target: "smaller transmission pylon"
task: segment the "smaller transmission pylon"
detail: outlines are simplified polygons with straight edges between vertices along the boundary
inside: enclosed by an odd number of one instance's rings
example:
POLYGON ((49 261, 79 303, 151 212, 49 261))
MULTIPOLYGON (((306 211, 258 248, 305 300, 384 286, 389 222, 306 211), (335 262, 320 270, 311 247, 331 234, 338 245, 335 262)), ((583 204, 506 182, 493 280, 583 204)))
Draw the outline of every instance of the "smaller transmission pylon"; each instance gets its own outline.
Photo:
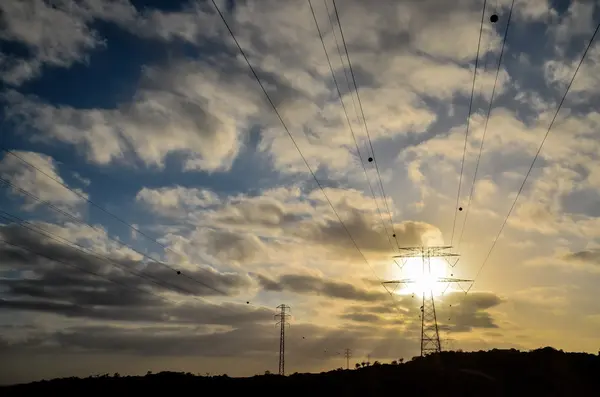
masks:
POLYGON ((276 324, 280 325, 280 337, 279 360, 279 375, 285 375, 285 327, 287 323, 287 319, 291 316, 285 312, 290 310, 290 307, 284 304, 282 304, 276 307, 281 311, 275 315, 277 322, 276 324))
POLYGON ((349 367, 349 361, 352 356, 352 353, 350 348, 346 348, 344 351, 344 355, 346 359, 346 368, 348 371, 349 367))

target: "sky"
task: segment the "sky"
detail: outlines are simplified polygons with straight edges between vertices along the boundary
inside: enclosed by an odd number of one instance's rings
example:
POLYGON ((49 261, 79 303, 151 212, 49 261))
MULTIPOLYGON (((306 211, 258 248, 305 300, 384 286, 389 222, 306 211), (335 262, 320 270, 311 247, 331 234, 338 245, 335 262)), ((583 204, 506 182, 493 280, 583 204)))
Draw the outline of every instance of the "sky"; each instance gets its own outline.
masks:
POLYGON ((564 101, 560 102, 600 20, 600 1, 514 0, 478 0, 373 0, 311 0, 216 1, 227 27, 211 1, 59 0, 0 1, 0 76, 2 102, 0 180, 0 384, 103 373, 142 374, 164 370, 243 376, 277 371, 279 329, 273 316, 280 303, 292 307, 286 334, 286 372, 321 371, 344 366, 343 349, 352 348, 352 362, 406 360, 419 354, 421 297, 403 285, 386 291, 380 281, 415 277, 414 261, 394 261, 399 247, 452 245, 461 258, 452 266, 433 258, 441 276, 475 279, 436 292, 435 301, 443 349, 474 350, 497 348, 533 349, 544 346, 597 353, 600 328, 600 303, 596 295, 600 272, 600 37, 593 41, 564 101), (543 140, 543 146, 523 186, 523 182, 543 140))

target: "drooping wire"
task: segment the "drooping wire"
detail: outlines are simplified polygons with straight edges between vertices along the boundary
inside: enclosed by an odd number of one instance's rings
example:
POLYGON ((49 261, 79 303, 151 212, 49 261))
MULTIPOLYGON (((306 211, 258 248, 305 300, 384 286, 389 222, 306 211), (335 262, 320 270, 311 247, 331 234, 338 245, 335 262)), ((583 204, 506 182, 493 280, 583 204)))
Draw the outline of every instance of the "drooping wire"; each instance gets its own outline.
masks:
MULTIPOLYGON (((351 241, 353 245, 367 265, 396 304, 396 301, 390 291, 383 283, 362 251, 346 225, 343 221, 327 194, 323 186, 316 176, 315 173, 302 152, 288 127, 271 98, 266 89, 236 37, 218 5, 216 4, 215 0, 211 0, 213 5, 239 51, 249 68, 252 74, 262 91, 267 101, 275 113, 283 128, 290 139, 323 195, 339 222, 351 241)), ((397 305, 395 309, 399 310, 397 305)))
POLYGON ((544 136, 528 170, 523 181, 511 206, 482 264, 479 268, 472 284, 466 291, 469 292, 489 259, 493 250, 494 249, 511 214, 514 209, 518 199, 522 192, 528 178, 529 177, 534 166, 554 124, 560 110, 575 79, 578 72, 581 67, 588 52, 600 28, 600 22, 596 28, 578 64, 559 104, 544 136))
MULTIPOLYGON (((487 44, 483 57, 483 68, 479 68, 478 76, 482 76, 479 88, 479 96, 484 97, 485 79, 485 75, 488 70, 488 64, 491 57, 490 54, 493 54, 493 51, 492 51, 494 43, 493 39, 494 35, 495 37, 496 29, 490 30, 488 35, 487 44)), ((497 16, 498 8, 497 10, 497 3, 492 12, 492 16, 497 16)), ((490 6, 485 9, 489 10, 490 6)))
POLYGON ((511 7, 509 11, 507 23, 500 54, 498 60, 494 83, 488 108, 483 132, 481 140, 473 177, 473 181, 471 187, 468 200, 466 207, 460 234, 457 246, 459 246, 462 240, 468 217, 471 203, 472 201, 475 189, 481 157, 489 122, 492 110, 501 64, 508 35, 515 0, 512 0, 511 7))
POLYGON ((348 50, 336 3, 335 0, 331 0, 333 5, 336 18, 339 27, 345 54, 348 61, 348 65, 359 107, 363 123, 369 144, 379 183, 382 193, 383 198, 389 218, 394 238, 397 244, 396 233, 391 211, 389 207, 387 198, 381 176, 374 150, 362 104, 356 80, 348 50))
POLYGON ((457 217, 464 170, 464 165, 467 146, 470 124, 475 87, 476 78, 479 59, 479 55, 481 46, 481 41, 483 29, 483 25, 485 16, 485 11, 487 0, 484 1, 481 17, 481 20, 478 43, 474 69, 471 92, 467 117, 464 143, 459 180, 454 216, 453 224, 452 226, 451 241, 450 245, 453 245, 453 242, 457 217))
POLYGON ((352 100, 352 106, 354 109, 354 113, 356 116, 356 120, 360 123, 360 115, 358 112, 358 107, 356 103, 350 82, 350 74, 346 66, 346 62, 344 62, 344 58, 342 55, 342 50, 338 39, 335 30, 335 25, 333 20, 333 16, 327 4, 327 0, 323 0, 323 4, 325 4, 325 8, 327 12, 327 19, 329 19, 329 25, 331 28, 331 33, 335 42, 335 47, 337 50, 338 55, 340 59, 340 62, 344 71, 344 77, 346 81, 346 87, 348 90, 348 95, 349 93, 352 100))
MULTIPOLYGON (((73 241, 57 235, 15 215, 9 213, 0 209, 0 218, 8 222, 50 239, 61 245, 74 249, 84 254, 93 256, 102 262, 126 272, 133 276, 144 279, 165 290, 169 290, 193 298, 201 303, 227 309, 237 313, 237 312, 227 305, 218 305, 203 297, 199 297, 184 288, 141 272, 134 271, 112 259, 106 255, 100 254, 73 241)), ((24 246, 9 242, 4 239, 0 239, 0 242, 19 248, 52 261, 63 264, 90 274, 98 276, 128 288, 133 288, 140 291, 151 294, 175 304, 179 303, 171 299, 141 288, 110 280, 106 277, 102 275, 69 262, 34 251, 24 246)), ((247 300, 246 304, 256 307, 258 307, 247 300)), ((225 303, 235 303, 233 302, 222 302, 225 303)), ((259 309, 265 309, 263 306, 259 309)))
POLYGON ((326 48, 321 30, 318 24, 317 20, 311 0, 308 0, 313 19, 322 45, 337 92, 339 100, 346 118, 356 149, 358 157, 362 167, 374 202, 375 202, 376 206, 384 231, 393 250, 395 249, 389 234, 379 205, 376 199, 376 196, 366 169, 353 128, 345 105, 343 99, 335 73, 328 53, 326 48))
MULTIPOLYGON (((114 280, 103 275, 99 273, 74 264, 69 262, 64 261, 45 254, 34 251, 24 246, 10 242, 0 237, 0 243, 9 246, 26 251, 35 255, 46 259, 55 262, 60 263, 66 266, 70 267, 87 274, 101 278, 118 285, 127 289, 135 289, 141 292, 155 296, 162 300, 173 301, 165 297, 159 295, 149 290, 147 290, 137 287, 128 285, 118 281, 114 280)), ((0 214, 0 218, 9 221, 11 220, 1 215, 0 214)))
POLYGON ((337 51, 344 74, 346 85, 347 91, 350 95, 352 101, 354 112, 356 116, 357 121, 360 122, 360 116, 358 108, 353 91, 351 87, 349 71, 344 61, 340 45, 335 29, 334 24, 334 20, 327 2, 327 0, 323 0, 324 5, 325 5, 331 30, 336 46, 337 51))
POLYGON ((94 256, 101 261, 114 267, 122 270, 134 276, 142 278, 164 289, 175 288, 187 295, 192 295, 190 292, 172 284, 168 286, 161 284, 161 281, 141 272, 134 271, 112 259, 105 255, 99 254, 90 249, 85 247, 80 244, 55 234, 13 214, 0 210, 0 217, 11 222, 16 224, 20 227, 31 231, 35 233, 48 238, 60 244, 67 246, 85 254, 94 256))
MULTIPOLYGON (((179 256, 182 255, 148 235, 118 216, 109 211, 105 208, 69 186, 65 183, 59 180, 17 154, 13 151, 4 147, 0 147, 0 150, 18 159, 25 164, 34 169, 63 187, 91 205, 125 225, 133 231, 143 236, 152 242, 163 248, 165 251, 169 251, 179 256)), ((191 276, 164 262, 157 262, 180 275, 189 279, 196 283, 204 286, 217 292, 222 293, 222 292, 207 284, 191 276)))
MULTIPOLYGON (((359 124, 361 119, 357 103, 355 97, 355 93, 351 85, 351 77, 348 68, 346 65, 347 61, 344 61, 344 59, 338 38, 336 32, 334 18, 330 10, 327 0, 323 0, 328 16, 329 24, 331 31, 336 47, 341 66, 344 72, 344 77, 346 84, 347 91, 351 98, 355 117, 359 124)), ((368 153, 368 148, 365 141, 365 149, 368 153)), ((339 31, 339 24, 338 29, 339 31)))
MULTIPOLYGON (((1 177, 0 176, 0 181, 11 188, 41 204, 46 206, 75 222, 81 225, 89 227, 103 234, 104 230, 98 227, 84 221, 64 210, 54 205, 48 201, 44 201, 34 194, 13 184, 9 181, 1 177)), ((171 270, 175 270, 179 274, 193 281, 222 295, 226 296, 226 293, 202 281, 196 279, 175 269, 171 266, 163 261, 157 260, 142 252, 106 234, 107 238, 123 247, 127 248, 158 265, 165 267, 171 270)))

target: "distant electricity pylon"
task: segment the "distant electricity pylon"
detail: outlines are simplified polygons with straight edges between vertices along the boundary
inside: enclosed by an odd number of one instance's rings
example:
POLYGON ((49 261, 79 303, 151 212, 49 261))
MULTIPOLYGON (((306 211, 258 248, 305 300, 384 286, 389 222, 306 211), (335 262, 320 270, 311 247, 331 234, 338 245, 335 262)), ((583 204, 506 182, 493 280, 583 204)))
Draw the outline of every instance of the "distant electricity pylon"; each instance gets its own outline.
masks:
POLYGON ((344 351, 344 355, 346 359, 346 365, 347 371, 349 368, 349 361, 352 356, 352 353, 350 348, 346 348, 344 351))
MULTIPOLYGON (((434 294, 432 289, 427 290, 423 287, 422 296, 422 304, 420 309, 421 327, 421 339, 420 344, 421 356, 442 351, 440 340, 435 305, 434 294)), ((447 252, 453 248, 449 246, 422 247, 409 247, 399 248, 405 252, 393 258, 401 258, 405 261, 410 258, 420 258, 422 261, 422 279, 437 283, 451 283, 472 282, 472 280, 442 277, 431 278, 431 258, 444 258, 452 267, 457 264, 458 258, 453 265, 445 258, 450 257, 458 257, 458 254, 447 252)), ((397 280, 385 281, 384 284, 399 284, 418 283, 423 280, 411 278, 397 280)))
POLYGON ((278 320, 277 322, 280 326, 280 337, 279 360, 279 375, 285 375, 285 330, 286 322, 290 315, 285 311, 290 309, 290 307, 284 304, 282 304, 276 307, 281 311, 274 316, 278 320))

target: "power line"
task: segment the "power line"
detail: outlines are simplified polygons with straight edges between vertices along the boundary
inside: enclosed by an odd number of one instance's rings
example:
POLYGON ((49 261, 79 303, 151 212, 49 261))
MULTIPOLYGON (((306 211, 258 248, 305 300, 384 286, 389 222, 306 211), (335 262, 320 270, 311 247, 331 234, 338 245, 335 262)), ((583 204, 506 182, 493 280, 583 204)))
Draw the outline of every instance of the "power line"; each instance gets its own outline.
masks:
MULTIPOLYGON (((0 209, 0 219, 16 224, 20 227, 46 237, 58 243, 69 247, 85 254, 94 256, 102 262, 124 271, 134 276, 142 278, 164 289, 169 290, 186 295, 202 303, 228 309, 237 314, 238 313, 226 306, 218 305, 203 297, 199 297, 181 287, 166 281, 158 279, 142 272, 136 272, 105 255, 100 254, 91 249, 86 248, 79 244, 68 239, 61 237, 30 222, 0 209)), ((23 246, 12 243, 0 238, 0 242, 23 249, 41 257, 81 270, 93 275, 97 275, 106 279, 107 278, 68 262, 34 251, 23 246)), ((176 304, 174 300, 164 297, 141 288, 120 283, 121 285, 154 295, 160 298, 176 304)))
MULTIPOLYGON (((135 289, 142 292, 153 295, 161 299, 166 300, 170 300, 161 296, 150 291, 137 287, 131 286, 109 278, 101 274, 85 268, 76 265, 32 250, 24 246, 12 243, 0 237, 0 243, 19 249, 26 251, 35 255, 46 259, 55 262, 74 268, 82 272, 101 278, 118 285, 123 287, 127 289, 135 289)), ((0 218, 9 219, 0 215, 0 218)))
MULTIPOLYGON (((18 226, 44 236, 64 245, 69 244, 71 249, 73 248, 80 252, 94 256, 103 262, 125 271, 134 276, 142 278, 162 288, 169 288, 150 276, 140 272, 136 272, 122 265, 105 255, 99 254, 90 249, 86 248, 79 244, 68 239, 58 236, 55 234, 17 216, 2 210, 0 210, 0 217, 11 222, 16 222, 18 226)), ((180 289, 184 294, 193 295, 189 292, 180 287, 172 285, 171 288, 175 288, 180 289)))
MULTIPOLYGON (((495 30, 490 30, 488 35, 487 42, 487 46, 484 53, 484 62, 483 69, 479 68, 478 76, 484 75, 487 71, 488 64, 491 52, 493 54, 492 50, 494 45, 493 38, 495 35, 495 30)), ((496 4, 489 19, 491 23, 495 24, 497 22, 498 18, 497 12, 498 8, 498 0, 496 0, 496 4)), ((479 92, 479 95, 482 96, 484 95, 484 91, 485 81, 481 81, 479 92)), ((484 9, 488 9, 491 7, 486 7, 484 9)))
MULTIPOLYGON (((2 151, 13 156, 29 166, 65 188, 70 191, 81 199, 104 212, 128 227, 132 230, 148 239, 164 249, 165 251, 169 251, 177 255, 181 255, 180 253, 176 252, 167 246, 157 241, 157 240, 146 234, 137 228, 93 201, 87 197, 51 175, 47 173, 35 165, 30 163, 17 154, 13 151, 4 147, 0 147, 2 151)), ((226 294, 203 282, 196 279, 189 275, 185 274, 169 264, 162 262, 156 262, 181 275, 197 283, 224 295, 226 294)), ((0 180, 4 180, 1 177, 0 180)))
MULTIPOLYGON (((346 84, 347 91, 351 98, 355 116, 356 116, 356 120, 360 123, 360 116, 354 93, 351 86, 351 77, 343 57, 339 42, 334 25, 334 17, 333 17, 327 2, 327 0, 323 0, 328 16, 329 23, 336 47, 342 68, 344 72, 344 77, 346 84)), ((399 247, 397 243, 396 241, 396 247, 399 247)))
POLYGON ((508 17, 505 33, 503 39, 500 55, 498 61, 496 74, 488 109, 485 123, 478 154, 472 183, 466 208, 465 215, 463 219, 463 223, 457 246, 459 246, 462 240, 468 217, 471 203, 473 198, 478 172, 481 157, 489 121, 492 109, 502 60, 512 15, 515 0, 512 0, 512 2, 508 17))
POLYGON ((331 14, 330 9, 327 3, 327 0, 323 0, 327 12, 332 34, 335 42, 337 51, 344 74, 347 89, 352 101, 354 111, 356 118, 360 123, 360 117, 356 101, 354 97, 353 92, 350 81, 351 78, 344 62, 339 42, 335 31, 333 18, 331 14))
MULTIPOLYGON (((32 193, 15 185, 9 181, 1 177, 0 176, 0 181, 16 190, 20 193, 38 202, 67 217, 77 223, 91 228, 103 234, 104 230, 84 221, 52 204, 48 201, 41 200, 39 197, 32 193)), ((106 237, 110 240, 118 244, 131 250, 156 264, 176 271, 178 275, 182 275, 187 278, 226 297, 228 294, 210 285, 183 273, 164 262, 157 260, 142 252, 112 237, 107 232, 106 237)))
MULTIPOLYGON (((326 10, 328 17, 329 23, 336 47, 337 51, 344 74, 344 79, 345 77, 347 91, 351 98, 355 116, 358 123, 360 123, 361 118, 355 97, 355 93, 351 85, 351 78, 348 68, 346 66, 348 59, 344 63, 344 59, 338 38, 336 32, 334 20, 332 14, 328 5, 327 0, 323 0, 326 10)), ((368 153, 368 148, 365 142, 365 149, 368 153)), ((341 33, 341 27, 338 22, 338 27, 341 33)))
MULTIPOLYGON (((225 18, 220 9, 214 0, 211 1, 221 19, 226 27, 234 42, 248 66, 250 70, 280 122, 302 159, 306 166, 341 225, 364 261, 374 274, 377 279, 382 282, 358 245, 356 241, 343 221, 325 191, 321 183, 317 178, 315 173, 300 149, 297 143, 269 95, 254 68, 251 64, 245 52, 242 48, 225 18)), ((384 286, 387 292, 390 293, 388 289, 384 286)))
POLYGON ((311 0, 308 1, 313 18, 329 67, 337 92, 340 103, 343 109, 357 152, 363 170, 374 202, 375 202, 376 206, 384 231, 393 250, 394 250, 394 246, 388 233, 382 213, 376 198, 376 196, 366 169, 352 125, 345 105, 342 96, 337 79, 328 53, 326 48, 321 30, 318 24, 317 20, 311 0))
MULTIPOLYGON (((547 139, 565 99, 586 56, 600 28, 600 22, 596 28, 577 66, 553 117, 543 138, 530 166, 511 206, 482 264, 478 270, 474 279, 476 280, 489 258, 505 226, 522 192, 527 180, 542 149, 544 144, 547 139)), ((468 293, 475 282, 475 280, 467 290, 468 293)))
POLYGON ((344 34, 335 0, 332 0, 333 5, 337 22, 340 29, 340 32, 344 49, 348 62, 348 64, 354 87, 365 130, 371 150, 373 160, 378 177, 381 190, 384 201, 388 214, 392 229, 394 239, 396 239, 396 234, 394 224, 387 200, 387 195, 386 195, 374 150, 372 142, 366 120, 363 107, 351 62, 344 34))
POLYGON ((481 44, 481 40, 483 29, 483 23, 485 16, 485 11, 487 0, 484 1, 481 17, 481 20, 478 43, 472 82, 472 86, 469 105, 466 124, 466 128, 460 174, 455 208, 454 217, 452 228, 451 241, 450 245, 453 245, 453 241, 459 204, 464 168, 464 164, 466 151, 469 132, 471 114, 475 88, 475 84, 481 44))

